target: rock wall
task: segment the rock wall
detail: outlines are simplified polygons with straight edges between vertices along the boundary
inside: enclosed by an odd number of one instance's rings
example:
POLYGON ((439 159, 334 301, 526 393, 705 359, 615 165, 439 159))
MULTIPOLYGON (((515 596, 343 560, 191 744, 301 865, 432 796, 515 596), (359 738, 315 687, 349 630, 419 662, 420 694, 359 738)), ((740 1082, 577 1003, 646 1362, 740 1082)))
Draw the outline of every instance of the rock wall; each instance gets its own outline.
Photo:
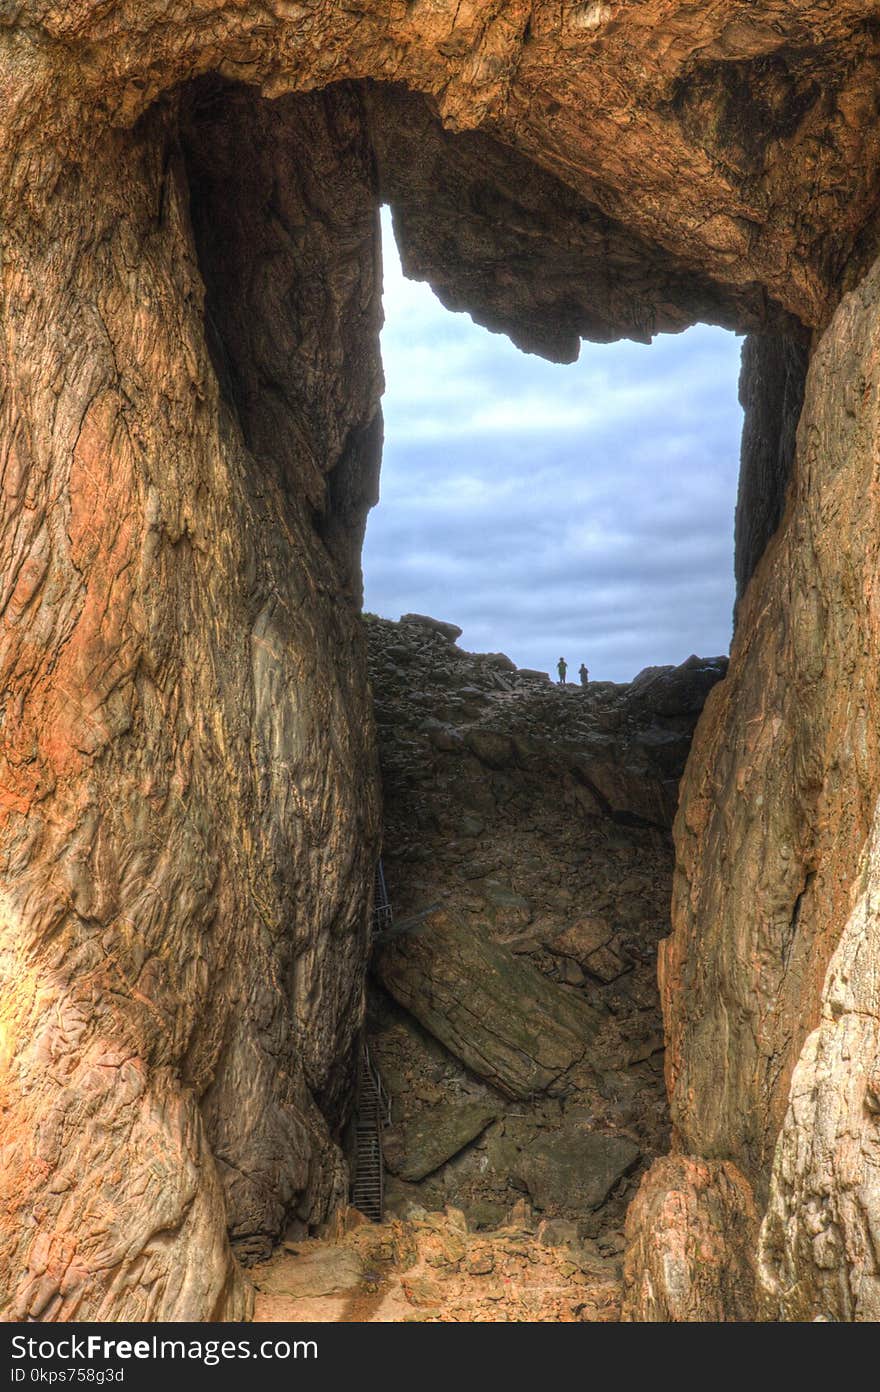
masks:
POLYGON ((781 520, 795 457, 797 429, 802 410, 808 353, 803 345, 790 339, 764 335, 750 335, 744 343, 739 395, 744 414, 741 460, 735 521, 735 570, 737 601, 741 598, 771 537, 775 534, 781 520))
MULTIPOLYGON (((268 97, 362 79, 399 84, 430 97, 448 131, 482 132, 556 178, 600 215, 594 278, 603 286, 618 235, 631 252, 634 273, 645 245, 654 246, 654 267, 674 266, 712 282, 732 322, 753 327, 791 315, 809 326, 823 321, 835 302, 849 255, 870 256, 872 240, 863 233, 876 204, 879 137, 876 119, 879 63, 875 17, 857 0, 817 9, 812 0, 700 0, 552 1, 368 0, 354 9, 339 0, 230 6, 223 0, 130 0, 109 6, 48 0, 21 0, 4 18, 0 59, 3 69, 4 185, 9 208, 38 209, 63 163, 77 160, 86 134, 106 125, 125 130, 173 86, 211 72, 257 87, 268 97)), ((668 285, 641 284, 640 322, 684 321, 668 285)), ((458 257, 466 274, 469 249, 464 245, 458 257)))
POLYGON ((648 669, 630 684, 551 685, 547 675, 520 671, 502 654, 470 654, 455 644, 455 627, 411 615, 399 624, 368 618, 369 671, 375 698, 384 799, 383 856, 396 927, 377 948, 368 1022, 370 1049, 392 1099, 393 1124, 386 1136, 390 1207, 402 1216, 451 1203, 464 1211, 472 1227, 495 1230, 516 1205, 520 1223, 556 1222, 614 1258, 623 1244, 623 1214, 645 1165, 668 1148, 668 1114, 662 1074, 663 1042, 656 978, 657 942, 667 932, 672 870, 670 827, 694 725, 708 693, 724 674, 726 660, 690 660, 678 668, 648 669))
POLYGON ((775 1153, 770 1198, 760 1240, 761 1293, 771 1317, 787 1319, 859 1320, 876 1322, 880 1315, 880 1275, 875 1234, 880 1193, 880 1168, 877 1157, 877 1133, 880 1122, 880 990, 877 893, 878 831, 875 822, 854 889, 855 902, 830 964, 824 987, 820 1022, 805 1042, 792 1077, 789 1103, 775 1153))
MULTIPOLYGON (((345 580, 322 537, 328 512, 326 479, 351 438, 374 428, 380 384, 373 197, 351 110, 319 97, 305 107, 294 169, 283 170, 273 108, 260 128, 245 100, 241 127, 226 105, 217 174, 245 138, 251 156, 240 175, 273 200, 274 264, 295 237, 302 259, 276 280, 251 245, 249 291, 283 296, 289 331, 304 367, 297 438, 278 433, 245 384, 232 407, 223 399, 202 328, 204 301, 174 107, 155 111, 130 135, 102 135, 57 179, 36 229, 7 228, 4 260, 2 760, 2 936, 3 1140, 0 1309, 14 1318, 197 1318, 243 1315, 248 1300, 231 1258, 226 1227, 245 1249, 266 1247, 294 1209, 316 1221, 344 1191, 346 1174, 338 1147, 351 1044, 361 1022, 368 886, 378 843, 373 741, 357 612, 338 597, 345 580), (340 160, 333 124, 356 131, 349 160, 340 160), (348 382, 343 402, 327 398, 338 369, 348 382), (345 234, 346 258, 327 252, 345 234)), ((234 353, 238 286, 230 268, 215 323, 234 353)))
POLYGON ((677 1147, 687 1153, 736 1163, 752 1185, 761 1213, 773 1195, 764 1231, 761 1296, 771 1317, 863 1317, 874 1308, 869 1289, 878 1268, 867 1235, 876 1219, 876 1195, 864 1157, 871 1153, 876 1122, 865 1087, 874 1070, 871 1038, 877 1007, 864 939, 857 952, 858 974, 843 998, 841 981, 865 917, 864 898, 875 865, 871 833, 878 793, 876 617, 877 551, 875 539, 879 267, 843 300, 812 356, 786 515, 744 595, 727 681, 710 696, 686 773, 676 831, 677 862, 672 935, 660 955, 667 1037, 667 1075, 677 1147), (857 1048, 842 1039, 856 1009, 865 1011, 857 1048), (852 1127, 846 1142, 835 1140, 835 1127, 852 1127))
POLYGON ((818 1021, 825 971, 850 912, 850 896, 877 797, 877 742, 871 713, 877 698, 872 609, 876 552, 873 540, 873 444, 877 411, 872 387, 879 271, 875 269, 856 292, 846 297, 812 358, 789 506, 782 531, 769 547, 744 598, 727 681, 710 699, 685 779, 677 831, 678 869, 673 909, 675 932, 662 963, 672 1062, 670 1074, 674 1119, 685 1144, 699 1153, 735 1159, 754 1181, 765 1187, 793 1070, 808 1030, 818 1021), (699 1081, 712 1075, 712 1089, 699 1081))
POLYGON ((625 1297, 621 1316, 624 1321, 655 1322, 754 1321, 757 1313, 756 1281, 758 1218, 751 1188, 742 1174, 729 1162, 705 1161, 674 1154, 657 1162, 645 1176, 627 1215, 627 1245, 625 1267, 625 1297))

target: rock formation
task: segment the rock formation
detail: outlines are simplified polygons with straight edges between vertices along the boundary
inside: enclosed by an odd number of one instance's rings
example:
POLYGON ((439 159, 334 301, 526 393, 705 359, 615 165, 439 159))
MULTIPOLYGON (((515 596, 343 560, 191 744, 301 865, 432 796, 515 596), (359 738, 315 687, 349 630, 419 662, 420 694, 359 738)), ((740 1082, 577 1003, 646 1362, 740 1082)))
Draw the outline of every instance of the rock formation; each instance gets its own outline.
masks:
POLYGON ((520 671, 504 654, 470 654, 456 645, 456 625, 408 614, 397 624, 367 615, 369 671, 375 697, 384 800, 384 872, 396 915, 376 939, 367 1018, 368 1049, 390 1095, 391 1123, 382 1133, 386 1173, 384 1224, 365 1235, 358 1212, 340 1215, 317 1242, 295 1231, 268 1263, 253 1267, 258 1318, 555 1320, 619 1318, 621 1307, 625 1211, 649 1163, 668 1148, 668 1111, 662 1077, 663 1044, 656 977, 657 940, 666 928, 672 869, 670 826, 678 781, 702 704, 727 667, 725 659, 689 660, 678 668, 649 668, 629 685, 552 686, 545 674, 520 671), (352 1250, 370 1255, 359 1271, 351 1265, 352 1250))
POLYGON ((245 94, 217 152, 216 178, 252 181, 222 219, 200 153, 212 122, 211 92, 197 92, 184 115, 156 106, 132 132, 101 131, 55 179, 47 206, 7 224, 3 421, 4 579, 2 784, 4 1136, 0 1254, 4 1312, 23 1318, 197 1318, 244 1313, 247 1303, 226 1233, 245 1251, 267 1249, 293 1212, 319 1220, 346 1190, 339 1146, 362 1007, 369 881, 379 844, 373 742, 365 673, 338 529, 355 508, 344 480, 354 458, 377 462, 379 288, 374 248, 375 209, 358 144, 343 163, 345 198, 324 183, 322 160, 338 161, 321 98, 305 103, 299 124, 245 94), (257 193, 271 190, 285 142, 305 150, 260 238, 246 220, 257 193), (293 423, 271 385, 276 354, 285 360, 297 406, 293 423), (250 349, 247 331, 262 321, 261 355, 250 349), (338 236, 347 258, 325 255, 338 236), (246 159, 236 140, 254 137, 246 159))
MULTIPOLYGON (((3 1111, 0 1313, 41 1318, 233 1316, 248 1307, 226 1232, 245 1254, 265 1250, 291 1220, 319 1223, 345 1185, 340 1150, 363 993, 370 875, 379 843, 377 777, 358 607, 360 534, 375 491, 381 435, 377 203, 390 199, 407 269, 524 347, 569 360, 581 336, 646 338, 702 318, 765 336, 748 352, 738 621, 729 677, 710 694, 690 758, 677 819, 673 932, 661 960, 675 1151, 695 1164, 655 1170, 642 1211, 672 1213, 662 1187, 696 1186, 678 1208, 699 1225, 764 1213, 756 1297, 771 1316, 864 1317, 876 1308, 878 1191, 869 1160, 877 1113, 856 1078, 877 1071, 869 1022, 880 1009, 869 959, 877 774, 876 470, 880 39, 875 8, 857 0, 605 0, 503 3, 171 0, 18 0, 0 7, 2 631, 0 785, 0 1095, 3 1111), (796 448, 791 445, 805 355, 810 358, 796 448)), ((670 790, 643 802, 592 754, 583 778, 570 768, 569 798, 659 823, 670 790)), ((691 1245, 666 1223, 633 1236, 632 1287, 673 1242, 687 1264, 691 1245)), ((655 1305, 696 1318, 725 1306, 695 1280, 693 1301, 655 1305)), ((581 972, 616 943, 598 930, 567 959, 581 972)), ((489 733, 482 756, 503 780, 508 746, 489 733)))
POLYGON ((628 1212, 623 1319, 659 1322, 722 1321, 750 1321, 756 1318, 756 1278, 758 1222, 753 1196, 748 1182, 731 1162, 705 1161, 677 1155, 660 1159, 646 1177, 628 1212))
POLYGON ((409 614, 399 624, 367 617, 369 672, 375 699, 384 806, 384 867, 396 921, 376 946, 368 1022, 369 1046, 391 1096, 393 1127, 386 1134, 389 1209, 400 1217, 453 1204, 476 1230, 493 1230, 525 1195, 534 1216, 565 1219, 583 1240, 622 1245, 623 1214, 641 1171, 668 1147, 668 1112, 662 1081, 663 1040, 656 980, 657 943, 667 930, 672 875, 671 830, 678 784, 701 707, 726 670, 726 659, 690 659, 678 668, 649 668, 628 685, 552 686, 546 674, 522 672, 503 654, 470 654, 455 644, 456 626, 409 614))
MULTIPOLYGON (((672 936, 660 960, 668 1040, 667 1073, 677 1145, 686 1152, 734 1162, 752 1184, 760 1210, 771 1190, 811 1183, 802 1169, 815 1142, 811 1129, 801 1138, 790 1122, 817 1044, 813 1032, 827 1014, 835 987, 833 957, 860 911, 876 796, 876 671, 872 617, 875 552, 863 529, 871 526, 876 408, 872 374, 876 350, 878 276, 876 269, 843 301, 812 357, 786 516, 743 598, 727 681, 710 696, 684 780, 679 818, 672 936)), ((818 1223, 816 1237, 832 1223, 850 1182, 845 1166, 830 1166, 818 1213, 805 1191, 802 1211, 787 1226, 818 1223)), ((794 1247, 784 1287, 798 1286, 801 1316, 827 1316, 827 1291, 794 1247)), ((843 1051, 832 1087, 845 1096, 866 1063, 843 1051)), ((868 1147, 875 1118, 867 1104, 859 1113, 854 1149, 868 1147)), ((834 1270, 842 1287, 849 1282, 849 1258, 840 1244, 834 1270)), ((861 1201, 865 1212, 875 1213, 876 1194, 866 1174, 861 1201)), ((771 1282, 770 1314, 783 1315, 787 1305, 771 1282)), ((869 1019, 878 1006, 868 989, 863 1007, 869 1019)))
POLYGON ((735 568, 738 599, 742 596, 767 545, 780 524, 795 456, 797 429, 802 409, 808 355, 804 346, 791 339, 756 333, 744 342, 739 398, 745 412, 735 529, 735 568))

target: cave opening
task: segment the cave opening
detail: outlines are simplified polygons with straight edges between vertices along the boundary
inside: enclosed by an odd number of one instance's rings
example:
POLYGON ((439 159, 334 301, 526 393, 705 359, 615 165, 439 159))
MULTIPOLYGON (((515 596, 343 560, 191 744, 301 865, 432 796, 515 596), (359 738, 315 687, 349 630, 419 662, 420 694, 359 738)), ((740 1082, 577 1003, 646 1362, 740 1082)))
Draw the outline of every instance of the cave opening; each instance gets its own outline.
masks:
MULTIPOLYGON (((548 360, 444 307, 429 285, 404 278, 389 207, 382 211, 384 434, 380 504, 369 514, 364 547, 364 604, 382 771, 384 871, 402 933, 378 944, 368 991, 367 1039, 371 1072, 388 1088, 390 1112, 382 1143, 386 1166, 384 1202, 397 1217, 459 1208, 476 1232, 532 1221, 548 1243, 581 1242, 611 1269, 622 1248, 624 1215, 647 1165, 670 1144, 657 968, 658 943, 668 934, 673 865, 671 822, 694 727, 708 692, 724 674, 735 605, 734 528, 742 417, 738 393, 742 344, 732 332, 703 325, 647 343, 582 344, 577 363, 548 360), (574 654, 566 691, 548 683, 557 653, 574 654), (588 693, 578 687, 577 664, 586 657, 593 671, 588 693)), ((361 1082, 368 1117, 376 1110, 370 1084, 361 1082)))
POLYGON ((693 728, 707 693, 724 672, 734 610, 734 515, 742 418, 738 395, 741 341, 731 332, 702 325, 650 343, 582 344, 576 362, 551 362, 445 308, 427 284, 405 279, 388 207, 382 214, 384 441, 379 505, 370 513, 364 545, 364 602, 382 762, 385 867, 397 917, 418 930, 419 943, 381 945, 369 990, 368 1043, 372 1072, 389 1086, 392 1113, 385 1138, 387 1202, 400 1214, 453 1203, 480 1228, 507 1221, 518 1200, 532 1206, 548 1232, 577 1233, 613 1258, 627 1204, 647 1160, 669 1142, 656 977, 658 943, 669 930, 672 866, 670 824, 693 728), (519 1038, 519 1023, 529 1014, 566 1063, 559 1077, 541 1063, 534 1039, 519 1038), (596 1030, 603 1070, 579 1067, 571 1037, 596 1030), (546 686, 558 653, 570 654, 569 687, 546 686), (587 656, 592 672, 588 690, 578 686, 577 664, 587 656), (482 974, 503 984, 495 994, 474 987, 482 974), (439 1008, 437 977, 455 982, 439 1008))
MULTIPOLYGON (((447 309, 468 309, 482 335, 517 365, 514 423, 502 445, 530 491, 517 538, 500 544, 525 557, 550 493, 566 504, 544 527, 550 535, 580 509, 577 428, 595 405, 575 375, 569 394, 569 477, 527 469, 537 430, 517 369, 570 374, 584 339, 598 343, 626 380, 616 413, 678 426, 675 448, 651 422, 627 468, 612 437, 601 440, 607 494, 623 519, 636 514, 642 470, 663 483, 657 510, 627 542, 653 600, 659 566, 675 570, 670 614, 715 585, 714 611, 726 631, 734 600, 728 539, 734 479, 736 341, 696 322, 745 331, 761 323, 744 290, 732 310, 721 292, 576 198, 536 167, 483 135, 448 136, 429 105, 410 93, 358 84, 268 103, 247 88, 207 79, 183 94, 180 141, 195 251, 204 288, 204 332, 222 401, 221 432, 246 448, 242 487, 272 500, 294 540, 288 570, 326 605, 321 657, 346 697, 326 718, 331 752, 353 711, 363 732, 372 690, 384 808, 380 833, 366 756, 351 777, 351 868, 338 921, 356 925, 381 842, 396 914, 417 928, 376 951, 366 1034, 392 1099, 392 1127, 385 1148, 396 1212, 454 1205, 477 1230, 502 1225, 521 1202, 613 1262, 622 1247, 622 1221, 640 1175, 670 1142, 656 958, 669 930, 676 794, 704 700, 725 673, 724 640, 606 654, 606 668, 553 629, 550 644, 600 677, 649 667, 639 682, 558 690, 539 674, 548 654, 516 667, 507 655, 462 653, 440 626, 361 618, 361 552, 368 514, 376 503, 383 444, 379 206, 390 202, 409 273, 430 285, 447 309), (726 398, 707 397, 686 427, 670 406, 673 378, 685 398, 702 363, 716 390, 719 361, 725 360, 726 398), (620 338, 645 345, 666 332, 673 356, 645 401, 624 351, 658 362, 656 346, 619 350, 620 338), (682 459, 699 439, 689 523, 669 519, 682 459), (656 666, 688 655, 680 648, 713 649, 678 667, 656 666), (701 540, 690 553, 682 538, 690 528, 701 540), (720 525, 703 529, 713 508, 720 525)), ((741 391, 762 417, 739 478, 736 581, 740 593, 778 522, 794 443, 801 351, 775 335, 750 339, 741 391)), ((336 1144, 350 1115, 366 956, 351 951, 330 1063, 312 1064, 305 1083, 336 1144)), ((309 955, 296 947, 281 970, 304 1038, 322 992, 308 981, 309 955)), ((259 1252, 280 1229, 275 1198, 261 1229, 235 1233, 238 1249, 259 1252)), ((414 440, 396 434, 390 409, 384 467, 397 447, 411 472, 414 440)), ((441 488, 457 481, 443 438, 431 464, 441 488)), ((317 1206, 293 1197, 294 1235, 314 1225, 317 1206)), ((463 510, 483 490, 492 509, 505 488, 464 485, 463 510)), ((461 369, 441 425, 463 416, 461 369)), ((271 596, 277 614, 306 612, 300 594, 286 610, 271 596)), ((535 599, 546 630, 552 595, 535 599)), ((541 428, 548 437, 559 413, 552 403, 541 428)), ((465 394, 481 387, 465 364, 465 394)), ((396 515, 386 498, 375 519, 396 515)), ((377 549, 399 555, 393 536, 377 549)))

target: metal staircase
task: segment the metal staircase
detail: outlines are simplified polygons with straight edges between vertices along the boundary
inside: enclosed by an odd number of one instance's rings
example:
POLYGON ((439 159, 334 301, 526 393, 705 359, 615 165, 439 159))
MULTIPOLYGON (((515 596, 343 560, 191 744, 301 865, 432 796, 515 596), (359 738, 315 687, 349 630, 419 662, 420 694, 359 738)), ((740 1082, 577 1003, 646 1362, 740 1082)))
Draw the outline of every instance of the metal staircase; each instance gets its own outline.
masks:
POLYGON ((368 1046, 363 1043, 359 1063, 355 1128, 354 1178, 352 1188, 352 1205, 374 1222, 382 1222, 384 1208, 384 1167, 381 1143, 381 1131, 390 1119, 390 1101, 382 1086, 381 1080, 371 1061, 368 1046))
MULTIPOLYGON (((382 1222, 384 1206, 384 1165, 381 1141, 382 1129, 391 1123, 391 1102, 371 1061, 368 1046, 363 1041, 359 1058, 354 1127, 354 1153, 351 1159, 352 1180, 351 1189, 351 1203, 366 1217, 376 1222, 382 1222)), ((396 925, 384 874, 383 864, 380 858, 376 864, 371 929, 371 946, 375 949, 381 942, 405 932, 412 931, 440 905, 435 904, 396 925)))
MULTIPOLYGON (((358 1068, 351 1203, 366 1217, 376 1222, 382 1222, 384 1207, 384 1165, 381 1142, 382 1128, 390 1123, 390 1100, 384 1090, 378 1072, 372 1063, 366 1041, 361 1046, 358 1068)), ((381 858, 376 864, 372 921, 372 937, 374 941, 393 926, 393 913, 386 885, 381 858)))
POLYGON ((393 913, 384 875, 383 863, 381 857, 376 864, 372 924, 373 937, 389 930, 393 924, 393 913))

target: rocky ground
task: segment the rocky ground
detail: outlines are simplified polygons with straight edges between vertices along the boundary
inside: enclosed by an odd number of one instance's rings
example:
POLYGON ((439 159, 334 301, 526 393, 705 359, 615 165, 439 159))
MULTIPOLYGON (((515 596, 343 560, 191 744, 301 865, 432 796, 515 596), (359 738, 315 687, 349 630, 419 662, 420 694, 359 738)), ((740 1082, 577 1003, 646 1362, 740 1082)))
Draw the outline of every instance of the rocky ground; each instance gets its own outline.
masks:
POLYGON ((544 674, 518 670, 503 654, 467 654, 456 645, 457 628, 415 615, 395 623, 367 616, 371 675, 379 733, 384 793, 384 866, 395 922, 375 942, 367 1040, 391 1100, 391 1122, 383 1135, 387 1171, 385 1224, 359 1224, 356 1212, 340 1220, 331 1245, 295 1241, 256 1272, 258 1318, 553 1320, 618 1318, 625 1212, 647 1164, 668 1149, 668 1114, 663 1077, 663 1039, 656 979, 657 942, 667 933, 672 867, 670 824, 695 722, 711 687, 726 671, 725 659, 692 659, 678 668, 647 669, 628 685, 558 686, 544 674))
POLYGON ((527 1206, 523 1202, 492 1232, 469 1232, 464 1213, 453 1208, 380 1224, 365 1223, 354 1210, 340 1217, 339 1230, 329 1241, 290 1242, 268 1263, 252 1271, 257 1286, 254 1318, 258 1321, 385 1322, 420 1321, 457 1322, 557 1322, 617 1320, 620 1307, 620 1268, 618 1260, 577 1239, 572 1226, 547 1221, 535 1228, 527 1206))

